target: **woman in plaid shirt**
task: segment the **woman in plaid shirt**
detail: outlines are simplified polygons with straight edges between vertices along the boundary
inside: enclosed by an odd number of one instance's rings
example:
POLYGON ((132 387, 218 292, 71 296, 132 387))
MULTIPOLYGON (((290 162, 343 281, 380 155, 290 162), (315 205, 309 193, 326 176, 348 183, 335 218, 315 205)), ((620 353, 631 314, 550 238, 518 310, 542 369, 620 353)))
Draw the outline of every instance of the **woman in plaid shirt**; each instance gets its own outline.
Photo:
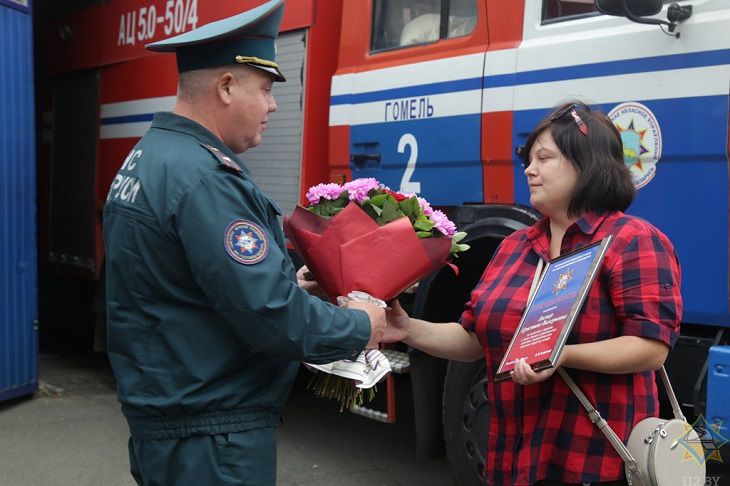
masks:
POLYGON ((665 235, 645 221, 623 213, 636 196, 629 172, 623 161, 623 146, 618 132, 608 117, 581 104, 570 103, 557 108, 537 126, 527 141, 525 168, 531 203, 544 217, 527 229, 514 232, 503 241, 473 292, 459 323, 438 324, 410 318, 395 301, 389 316, 388 341, 401 341, 440 358, 467 361, 486 358, 490 402, 488 446, 485 473, 488 485, 626 484, 622 460, 600 430, 588 420, 587 414, 564 381, 554 374, 555 368, 534 372, 525 362, 517 363, 509 381, 492 381, 525 309, 529 290, 539 259, 547 261, 613 234, 614 238, 557 365, 570 369, 570 374, 622 440, 626 440, 633 425, 646 417, 658 415, 658 397, 653 370, 660 367, 677 338, 682 310, 679 263, 673 246, 665 235))

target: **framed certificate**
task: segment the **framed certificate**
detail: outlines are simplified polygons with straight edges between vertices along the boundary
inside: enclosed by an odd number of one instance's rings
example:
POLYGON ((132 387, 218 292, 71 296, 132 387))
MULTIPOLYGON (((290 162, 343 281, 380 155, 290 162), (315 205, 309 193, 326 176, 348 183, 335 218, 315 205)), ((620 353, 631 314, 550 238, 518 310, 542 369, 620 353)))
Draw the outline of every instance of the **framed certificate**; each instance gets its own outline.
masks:
POLYGON ((569 334, 595 278, 612 236, 609 236, 600 241, 561 256, 547 263, 535 290, 528 300, 526 309, 495 376, 495 381, 507 379, 519 359, 524 358, 534 371, 538 371, 552 367, 560 355, 569 334))

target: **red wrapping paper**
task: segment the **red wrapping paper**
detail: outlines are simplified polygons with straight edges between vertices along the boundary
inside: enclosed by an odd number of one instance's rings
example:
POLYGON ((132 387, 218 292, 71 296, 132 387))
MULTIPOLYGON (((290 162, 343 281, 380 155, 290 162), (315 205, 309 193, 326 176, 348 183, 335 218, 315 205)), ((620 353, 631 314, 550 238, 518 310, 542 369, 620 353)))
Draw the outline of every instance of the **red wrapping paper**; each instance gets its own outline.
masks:
POLYGON ((339 295, 345 296, 353 290, 362 291, 385 301, 390 301, 417 281, 446 264, 452 240, 446 237, 419 239, 406 216, 381 227, 355 203, 351 203, 331 219, 326 219, 301 207, 296 208, 291 217, 284 219, 284 232, 302 257, 307 266, 333 303, 339 295))

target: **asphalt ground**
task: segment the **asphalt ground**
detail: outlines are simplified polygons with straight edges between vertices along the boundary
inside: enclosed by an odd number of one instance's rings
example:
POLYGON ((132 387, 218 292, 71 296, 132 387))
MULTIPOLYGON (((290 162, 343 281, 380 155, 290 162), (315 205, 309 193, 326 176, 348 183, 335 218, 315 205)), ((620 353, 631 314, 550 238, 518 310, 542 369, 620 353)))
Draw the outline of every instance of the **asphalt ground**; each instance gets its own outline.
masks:
MULTIPOLYGON (((128 430, 116 399, 114 380, 105 355, 71 350, 41 355, 39 361, 41 387, 36 395, 0 403, 0 486, 85 486, 131 486, 135 484, 128 471, 127 442, 128 430)), ((403 388, 399 394, 399 418, 397 424, 385 424, 348 413, 339 413, 337 403, 314 397, 306 387, 311 375, 306 371, 301 371, 284 413, 284 424, 279 428, 278 484, 282 486, 453 486, 451 471, 445 456, 423 462, 416 461, 415 436, 411 417, 406 413, 410 406, 407 402, 408 390, 403 388)), ((709 463, 706 486, 730 486, 726 459, 723 464, 709 463)))
MULTIPOLYGON (((41 387, 36 395, 0 403, 0 485, 17 486, 34 485, 69 486, 127 486, 135 484, 128 471, 127 441, 128 430, 116 399, 114 380, 105 355, 87 352, 73 351, 40 355, 39 364, 41 387)), ((422 462, 416 462, 415 439, 412 422, 406 415, 395 424, 385 424, 348 413, 339 413, 337 403, 317 398, 306 387, 310 372, 301 371, 284 414, 284 424, 279 428, 278 484, 283 486, 328 485, 369 486, 448 486, 453 484, 449 465, 444 457, 422 462)))

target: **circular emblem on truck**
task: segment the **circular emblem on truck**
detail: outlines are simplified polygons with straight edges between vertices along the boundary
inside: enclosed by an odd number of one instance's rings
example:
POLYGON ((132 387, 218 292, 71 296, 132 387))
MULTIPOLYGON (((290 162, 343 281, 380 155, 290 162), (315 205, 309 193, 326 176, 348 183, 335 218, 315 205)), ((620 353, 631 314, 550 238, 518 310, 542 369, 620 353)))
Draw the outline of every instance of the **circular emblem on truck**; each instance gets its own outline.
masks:
POLYGON ((626 102, 615 107, 607 114, 620 133, 623 145, 624 162, 629 169, 631 173, 634 186, 638 189, 649 183, 656 173, 658 163, 661 157, 662 145, 662 138, 660 128, 656 118, 649 108, 638 102, 626 102))

